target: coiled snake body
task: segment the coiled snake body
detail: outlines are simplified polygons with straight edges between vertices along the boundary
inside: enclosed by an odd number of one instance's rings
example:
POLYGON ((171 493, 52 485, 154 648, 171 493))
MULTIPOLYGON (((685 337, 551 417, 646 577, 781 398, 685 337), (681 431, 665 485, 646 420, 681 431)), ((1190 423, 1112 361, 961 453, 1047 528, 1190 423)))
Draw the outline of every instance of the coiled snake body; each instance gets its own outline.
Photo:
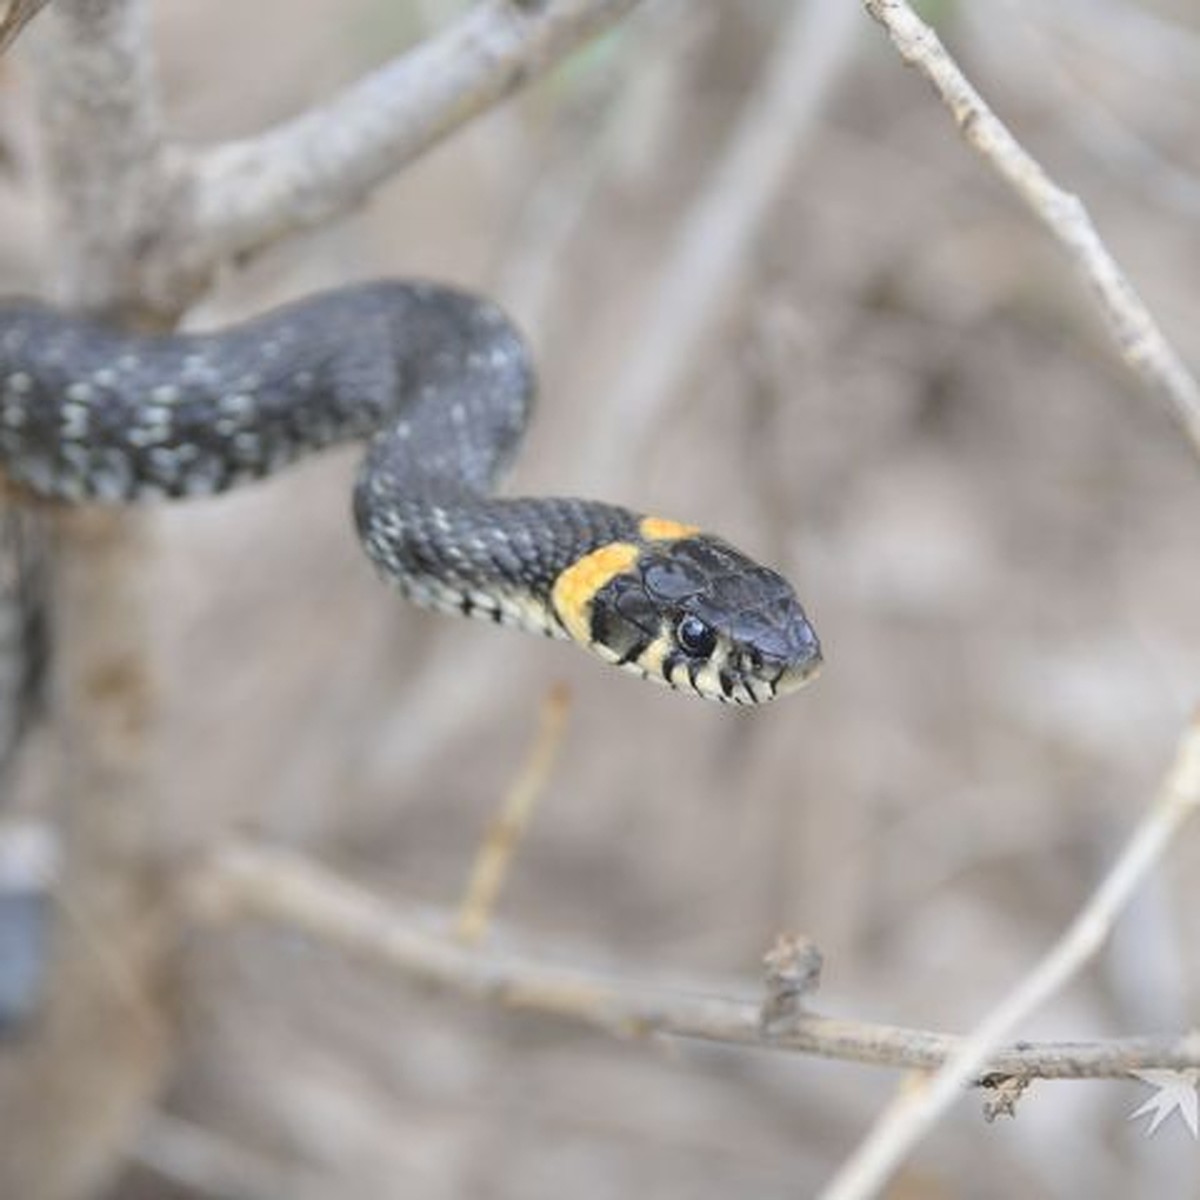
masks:
POLYGON ((491 493, 525 431, 535 382, 525 346, 501 312, 488 301, 442 286, 384 281, 326 292, 216 333, 154 337, 131 334, 27 301, 0 301, 0 464, 10 477, 40 494, 69 501, 121 502, 212 494, 272 473, 308 453, 347 439, 370 439, 354 492, 354 515, 364 547, 385 578, 419 604, 572 639, 609 661, 657 681, 727 703, 754 704, 801 685, 821 663, 818 642, 788 582, 720 540, 688 526, 598 502, 558 498, 498 498, 491 493))

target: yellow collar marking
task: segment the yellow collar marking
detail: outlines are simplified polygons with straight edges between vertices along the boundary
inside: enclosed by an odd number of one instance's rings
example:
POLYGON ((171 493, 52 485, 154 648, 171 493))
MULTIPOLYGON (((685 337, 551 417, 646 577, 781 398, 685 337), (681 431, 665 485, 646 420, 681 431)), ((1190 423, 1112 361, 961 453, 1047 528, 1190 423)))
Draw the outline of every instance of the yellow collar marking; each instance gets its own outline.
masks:
POLYGON ((638 558, 639 548, 631 543, 613 542, 592 551, 561 572, 553 585, 552 602, 555 610, 573 639, 581 645, 588 646, 591 641, 590 606, 596 592, 616 576, 628 570, 638 558))
POLYGON ((680 523, 667 518, 648 516, 641 520, 639 530, 641 536, 647 540, 662 540, 689 537, 700 532, 697 527, 680 523))

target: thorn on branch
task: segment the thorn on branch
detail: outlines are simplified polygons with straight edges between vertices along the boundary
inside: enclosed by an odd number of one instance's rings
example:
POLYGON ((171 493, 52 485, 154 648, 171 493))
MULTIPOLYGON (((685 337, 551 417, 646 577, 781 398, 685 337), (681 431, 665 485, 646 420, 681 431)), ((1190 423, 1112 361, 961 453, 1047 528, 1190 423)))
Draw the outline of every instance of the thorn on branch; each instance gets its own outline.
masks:
POLYGON ((1031 1082, 1031 1077, 1026 1075, 992 1075, 981 1080, 980 1085, 991 1093, 984 1101, 982 1110, 985 1120, 991 1123, 1001 1116, 1015 1118, 1017 1103, 1031 1082))
POLYGON ((764 957, 766 992, 760 1014, 760 1027, 764 1035, 769 1036, 780 1032, 803 1014, 805 998, 818 989, 824 956, 812 939, 803 934, 781 933, 764 957))

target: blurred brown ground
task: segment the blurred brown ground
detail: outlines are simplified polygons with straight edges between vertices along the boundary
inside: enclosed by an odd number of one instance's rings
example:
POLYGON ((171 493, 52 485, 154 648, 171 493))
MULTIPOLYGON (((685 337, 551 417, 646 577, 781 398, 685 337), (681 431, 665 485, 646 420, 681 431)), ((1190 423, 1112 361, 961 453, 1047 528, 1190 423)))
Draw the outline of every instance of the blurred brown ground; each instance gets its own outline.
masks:
MULTIPOLYGON (((825 675, 810 691, 760 711, 733 713, 640 685, 559 645, 412 611, 377 584, 354 540, 346 512, 356 450, 331 453, 263 487, 161 513, 162 636, 170 670, 169 734, 176 773, 163 820, 184 847, 236 829, 299 848, 403 900, 453 905, 496 800, 517 767, 550 684, 567 680, 574 702, 563 753, 502 904, 504 922, 577 949, 580 962, 750 985, 777 930, 803 929, 825 950, 824 1010, 954 1031, 969 1026, 1052 939, 1108 862, 1158 781, 1200 679, 1200 479, 1182 437, 1118 364, 1064 260, 962 146, 945 115, 864 16, 858 54, 761 238, 744 287, 636 460, 634 492, 611 498, 715 527, 795 579, 827 647, 825 675)), ((197 947, 185 1055, 164 1108, 281 1168, 291 1197, 452 1198, 805 1196, 830 1174, 896 1083, 882 1070, 694 1045, 638 1046, 401 987, 297 940, 250 931, 197 947)), ((569 493, 606 436, 603 408, 675 231, 754 81, 785 5, 763 3, 669 16, 638 119, 601 137, 622 57, 638 54, 634 30, 603 44, 416 165, 353 216, 232 274, 193 320, 213 324, 319 287, 381 274, 434 276, 488 291, 522 311, 521 272, 539 251, 539 206, 572 203, 573 167, 603 154, 576 233, 554 258, 545 318, 527 326, 542 364, 542 406, 513 487, 569 493)), ((189 138, 233 137, 290 114, 405 45, 454 4, 272 0, 237 7, 164 0, 156 9, 171 125, 189 138)), ((1110 244, 1187 359, 1200 365, 1195 303, 1199 213, 1096 150, 1024 39, 1031 6, 939 5, 949 41, 987 97, 1061 180, 1084 196, 1110 244)), ((988 1126, 966 1101, 915 1157, 897 1196, 1194 1196, 1200 1153, 1178 1122, 1149 1141, 1124 1118, 1146 1095, 1136 1083, 1037 1085, 1012 1121, 988 1126)), ((1196 1021, 1199 851, 1194 831, 1134 906, 1102 960, 1022 1034, 1076 1038, 1182 1028, 1196 1021)), ((1161 155, 1200 176, 1193 121, 1200 80, 1103 22, 1058 15, 1032 34, 1161 155)), ((133 1165, 112 1200, 222 1196, 133 1165)), ((0 247, 6 282, 34 286, 36 257, 18 235, 0 247)), ((1173 17, 1200 46, 1200 21, 1183 5, 1173 17)))

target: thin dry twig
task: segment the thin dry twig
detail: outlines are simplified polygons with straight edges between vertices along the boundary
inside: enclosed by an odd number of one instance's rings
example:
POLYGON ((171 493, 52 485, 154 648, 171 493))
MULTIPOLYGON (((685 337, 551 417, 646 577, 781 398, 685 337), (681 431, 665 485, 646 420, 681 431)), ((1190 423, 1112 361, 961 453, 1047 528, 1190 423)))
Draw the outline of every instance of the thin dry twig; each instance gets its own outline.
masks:
POLYGON ((18 36, 24 27, 48 1, 46 0, 11 0, 0 14, 0 53, 4 52, 18 36))
POLYGON ((1091 290, 1122 358, 1151 392, 1166 401, 1176 414, 1196 453, 1200 455, 1200 387, 1104 244, 1080 198, 1060 188, 995 115, 943 47, 935 32, 917 17, 905 0, 865 0, 867 11, 885 28, 904 63, 915 67, 929 81, 952 114, 965 140, 1000 176, 1065 249, 1091 290))
POLYGON ((994 1072, 987 1068, 988 1059, 1003 1038, 1064 985, 1100 949, 1129 898, 1200 805, 1200 711, 1182 736, 1176 757, 1153 805, 1134 831, 1113 866, 1071 924, 1036 965, 984 1019, 933 1077, 920 1086, 901 1090, 853 1155, 846 1161, 822 1196, 824 1200, 858 1200, 875 1194, 917 1142, 979 1074, 1028 1076, 1023 1072, 994 1072))
MULTIPOLYGON (((191 910, 199 922, 209 926, 250 919, 269 921, 322 941, 361 960, 391 969, 398 975, 506 1007, 563 1018, 619 1036, 644 1037, 657 1034, 722 1043, 766 1047, 881 1066, 929 1070, 942 1064, 963 1046, 962 1038, 933 1032, 823 1016, 804 1010, 764 1026, 762 1001, 718 995, 698 985, 673 987, 557 965, 565 956, 524 957, 491 949, 467 949, 453 940, 451 915, 412 914, 296 855, 249 845, 230 845, 198 870, 193 882, 191 910)), ((1175 1038, 1133 1038, 1064 1043, 1023 1043, 997 1051, 977 1065, 982 1083, 1003 1075, 1052 1079, 1120 1077, 1143 1067, 1181 1068, 1200 1064, 1199 1033, 1175 1038)))
POLYGON ((545 789, 565 731, 570 699, 568 689, 560 684, 552 688, 543 702, 538 728, 525 763, 503 798, 499 811, 490 826, 477 854, 458 914, 455 935, 464 945, 475 945, 484 936, 520 840, 545 789))

